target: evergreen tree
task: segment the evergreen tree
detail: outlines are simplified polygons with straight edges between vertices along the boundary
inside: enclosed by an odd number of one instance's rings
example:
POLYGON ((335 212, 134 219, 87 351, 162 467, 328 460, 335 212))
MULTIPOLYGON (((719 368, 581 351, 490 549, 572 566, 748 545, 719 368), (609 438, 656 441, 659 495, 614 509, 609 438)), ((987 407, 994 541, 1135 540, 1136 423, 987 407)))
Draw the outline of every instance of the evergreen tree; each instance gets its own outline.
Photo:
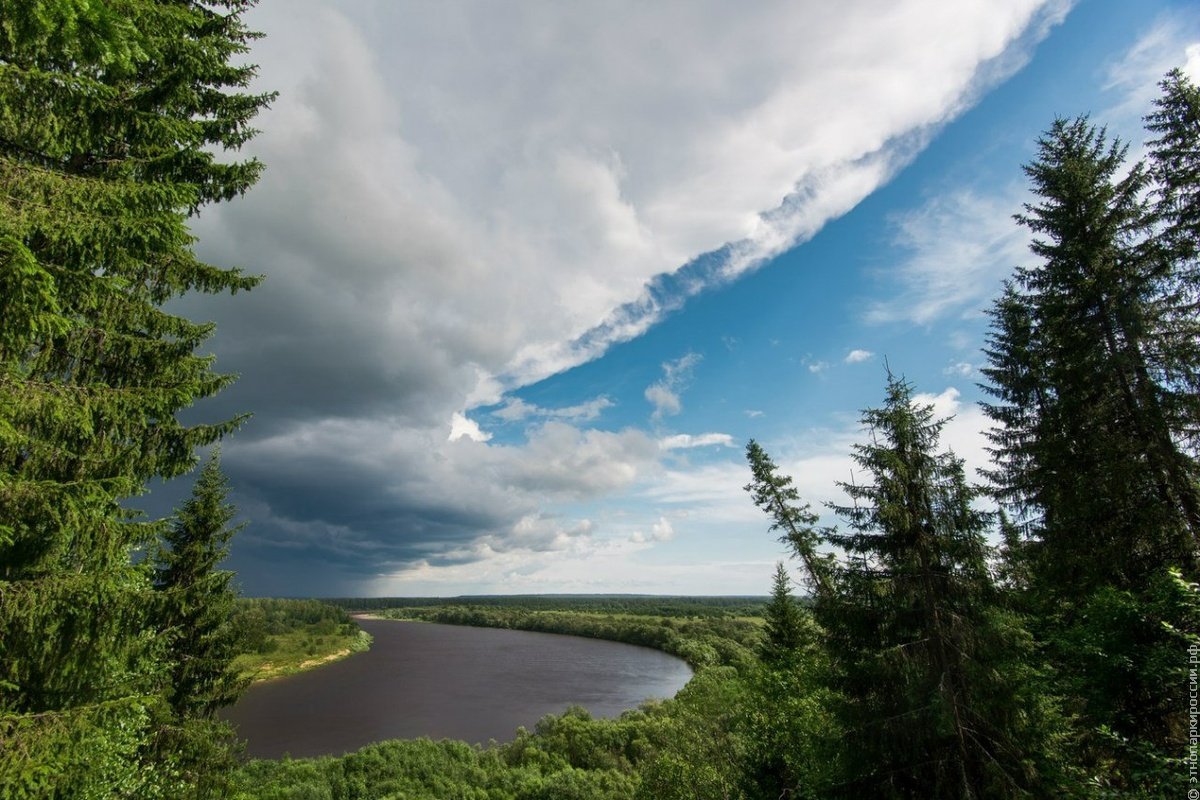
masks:
POLYGON ((1166 105, 1161 104, 1159 154, 1153 171, 1139 163, 1126 170, 1125 147, 1083 119, 1057 121, 1039 142, 1038 158, 1025 168, 1037 198, 1017 220, 1035 234, 1032 250, 1042 263, 1018 270, 992 311, 987 389, 997 401, 984 409, 998 425, 990 433, 996 468, 991 475, 998 499, 1019 521, 1007 531, 1006 568, 1039 620, 1038 633, 1085 730, 1078 753, 1096 781, 1122 791, 1173 792, 1168 763, 1181 749, 1182 667, 1172 626, 1184 625, 1188 609, 1172 587, 1171 568, 1195 577, 1200 533, 1200 487, 1193 445, 1200 420, 1196 378, 1200 369, 1193 254, 1186 241, 1181 161, 1167 153, 1180 146, 1166 105))
POLYGON ((1047 712, 1033 694, 1032 674, 1022 663, 1029 641, 1018 619, 1005 610, 990 575, 984 536, 992 521, 971 505, 979 493, 966 484, 961 460, 935 451, 944 421, 935 420, 930 406, 914 406, 909 384, 890 377, 885 404, 863 413, 871 443, 855 447, 854 459, 872 479, 868 484, 842 484, 854 505, 833 507, 848 522, 850 531, 806 529, 796 540, 806 543, 814 538, 841 551, 840 557, 825 561, 828 591, 817 595, 815 607, 843 699, 839 716, 845 729, 845 775, 825 796, 932 798, 1019 797, 1050 790, 1053 764, 1047 712))
POLYGON ((802 562, 813 592, 818 596, 829 592, 827 558, 818 553, 816 547, 820 540, 819 532, 813 527, 818 519, 808 503, 802 503, 790 477, 779 472, 778 467, 758 443, 752 439, 747 445, 746 454, 753 480, 743 488, 750 493, 755 504, 772 518, 770 531, 780 531, 780 541, 788 545, 802 562))
POLYGON ((247 683, 230 667, 239 650, 240 636, 233 623, 236 595, 230 584, 233 573, 217 569, 227 554, 229 540, 237 529, 229 526, 236 512, 226 501, 228 486, 219 464, 219 454, 214 453, 202 470, 191 495, 178 512, 155 555, 155 587, 158 591, 157 629, 169 640, 167 698, 171 716, 161 732, 159 748, 180 767, 180 783, 174 796, 222 798, 226 793, 225 776, 234 763, 234 736, 229 724, 215 719, 216 711, 235 702, 247 683))
POLYGON ((258 279, 202 263, 193 256, 187 217, 208 203, 232 198, 248 189, 261 171, 256 160, 223 163, 215 153, 237 148, 254 133, 248 124, 270 97, 245 92, 254 68, 234 64, 255 37, 240 20, 250 1, 230 0, 206 2, 42 0, 0 0, 0 330, 0 794, 13 797, 154 797, 164 772, 148 762, 152 718, 162 695, 164 657, 150 617, 153 591, 149 567, 130 556, 152 543, 162 528, 126 510, 122 502, 140 493, 150 477, 175 477, 193 467, 195 450, 234 430, 240 419, 188 427, 175 414, 231 382, 195 351, 213 329, 163 311, 165 301, 191 290, 215 292, 249 289, 258 279))
POLYGON ((1176 68, 1161 81, 1162 94, 1147 121, 1147 128, 1159 137, 1150 142, 1152 171, 1156 181, 1156 217, 1163 229, 1157 234, 1172 263, 1162 284, 1158 301, 1164 321, 1147 351, 1157 383, 1173 389, 1167 394, 1164 411, 1173 434, 1194 456, 1200 452, 1200 314, 1196 313, 1200 305, 1200 89, 1176 68))
POLYGON ((805 620, 791 591, 791 580, 782 562, 778 562, 774 576, 770 601, 764 610, 766 639, 763 648, 764 658, 769 661, 784 661, 812 639, 810 631, 806 630, 805 620))
POLYGON ((1158 184, 1160 213, 1169 227, 1168 236, 1180 261, 1191 261, 1189 273, 1194 277, 1194 261, 1200 248, 1200 88, 1193 84, 1178 68, 1168 73, 1160 84, 1161 96, 1156 100, 1155 109, 1146 119, 1146 128, 1159 136, 1150 142, 1153 171, 1158 184))
MULTIPOLYGON (((1146 198, 1152 176, 1140 163, 1121 176, 1126 148, 1081 118, 1070 122, 1059 119, 1039 142, 1039 158, 1025 168, 1039 200, 1017 219, 1037 236, 1031 250, 1043 260, 1039 267, 1021 269, 994 308, 986 388, 1000 401, 984 409, 1000 425, 991 435, 998 468, 992 475, 999 496, 1027 523, 1031 522, 1043 586, 1076 595, 1107 585, 1136 589, 1173 564, 1195 570, 1200 507, 1195 462, 1178 448, 1180 413, 1196 403, 1181 385, 1161 380, 1174 369, 1161 361, 1174 347, 1163 348, 1176 328, 1163 301, 1175 262, 1153 233, 1154 216, 1146 198)), ((1193 358, 1200 358, 1200 347, 1193 342, 1193 358)))

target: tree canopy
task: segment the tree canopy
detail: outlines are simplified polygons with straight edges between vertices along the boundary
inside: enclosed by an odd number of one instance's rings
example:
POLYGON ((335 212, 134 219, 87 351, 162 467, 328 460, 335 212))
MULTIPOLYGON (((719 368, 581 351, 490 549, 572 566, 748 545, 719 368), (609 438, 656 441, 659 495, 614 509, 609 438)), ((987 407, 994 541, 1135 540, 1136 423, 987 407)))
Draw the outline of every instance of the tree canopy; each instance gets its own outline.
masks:
POLYGON ((187 218, 207 204, 233 198, 252 186, 263 166, 253 159, 224 159, 254 134, 250 122, 271 96, 247 91, 255 68, 236 63, 256 36, 240 19, 250 1, 89 3, 82 0, 0 1, 0 258, 0 594, 0 779, 14 796, 155 796, 161 776, 145 762, 153 708, 160 701, 165 661, 148 616, 153 590, 149 567, 134 556, 152 544, 162 525, 144 520, 126 504, 153 477, 173 478, 193 468, 195 450, 235 430, 242 418, 188 426, 176 414, 231 383, 198 349, 213 329, 164 310, 165 301, 190 291, 233 292, 251 288, 259 278, 201 262, 194 256, 187 218))

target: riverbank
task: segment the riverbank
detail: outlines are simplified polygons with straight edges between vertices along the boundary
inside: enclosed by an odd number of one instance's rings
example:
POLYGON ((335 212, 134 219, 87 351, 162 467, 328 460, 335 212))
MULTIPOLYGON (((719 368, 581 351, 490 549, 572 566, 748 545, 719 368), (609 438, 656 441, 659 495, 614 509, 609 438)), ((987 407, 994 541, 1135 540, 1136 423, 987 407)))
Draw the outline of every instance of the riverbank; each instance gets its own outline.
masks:
POLYGON ((241 653, 233 660, 233 668, 242 677, 254 684, 318 668, 369 649, 372 639, 345 610, 319 601, 310 600, 248 598, 240 600, 233 621, 241 642, 241 653))
POLYGON ((360 630, 350 636, 332 636, 318 644, 306 644, 311 638, 300 632, 278 636, 279 649, 267 654, 242 654, 235 659, 234 667, 241 677, 249 679, 252 684, 272 680, 317 668, 368 650, 372 642, 371 634, 360 630))
POLYGON ((369 618, 427 622, 561 634, 619 642, 652 648, 682 659, 694 669, 720 665, 743 666, 753 661, 762 636, 761 617, 700 616, 687 618, 642 614, 565 610, 530 609, 515 601, 506 607, 450 605, 412 608, 393 608, 373 613, 369 618))

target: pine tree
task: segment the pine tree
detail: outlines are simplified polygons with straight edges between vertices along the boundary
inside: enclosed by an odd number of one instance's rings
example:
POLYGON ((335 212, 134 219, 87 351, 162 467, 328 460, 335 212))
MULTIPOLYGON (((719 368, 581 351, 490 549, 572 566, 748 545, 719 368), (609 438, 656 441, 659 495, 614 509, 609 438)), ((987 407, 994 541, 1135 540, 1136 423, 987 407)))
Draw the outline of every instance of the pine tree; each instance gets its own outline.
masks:
POLYGON ((996 496, 1020 521, 1008 536, 1009 573, 1020 575, 1023 602, 1039 616, 1038 635, 1059 675, 1058 691, 1068 696, 1084 729, 1078 755, 1097 780, 1121 791, 1168 792, 1168 761, 1181 744, 1177 731, 1183 706, 1181 668, 1170 656, 1179 647, 1170 625, 1182 624, 1186 606, 1168 604, 1171 568, 1195 577, 1200 529, 1200 487, 1193 445, 1200 418, 1195 378, 1200 364, 1193 257, 1185 244, 1182 184, 1169 188, 1180 162, 1166 152, 1179 144, 1164 109, 1156 168, 1125 164, 1126 148, 1084 119, 1056 121, 1039 142, 1038 158, 1025 168, 1037 198, 1017 220, 1035 234, 1032 250, 1042 263, 1018 270, 993 309, 985 387, 997 401, 984 409, 998 425, 990 433, 996 468, 991 474, 996 496))
POLYGON ((229 724, 215 718, 216 711, 235 702, 247 683, 230 667, 238 652, 240 637, 232 622, 236 596, 231 584, 233 573, 217 569, 228 552, 228 544, 237 529, 229 526, 237 511, 227 501, 228 483, 220 468, 218 452, 213 454, 202 470, 190 497, 178 511, 154 555, 157 629, 169 641, 167 695, 170 716, 159 735, 158 747, 180 770, 180 784, 173 793, 178 797, 223 797, 226 793, 225 774, 235 762, 235 739, 229 724))
POLYGON ((813 535, 842 554, 822 561, 827 590, 816 596, 815 610, 837 678, 835 688, 843 699, 838 717, 845 729, 843 762, 848 772, 825 796, 940 798, 1019 797, 1046 790, 1055 777, 1047 711, 1033 695, 1032 673, 1022 664, 1029 641, 1018 619, 1006 611, 990 576, 984 536, 992 520, 972 505, 979 492, 967 486, 961 460, 935 451, 944 421, 934 420, 931 407, 914 405, 909 384, 890 377, 884 407, 863 412, 871 443, 855 447, 854 459, 872 479, 868 484, 841 484, 855 503, 833 509, 849 523, 850 532, 810 529, 797 539, 804 545, 813 535))
POLYGON ((150 617, 153 591, 149 567, 131 557, 156 539, 162 525, 142 521, 124 505, 153 477, 175 477, 194 466, 194 451, 235 429, 241 419, 188 427, 175 414, 231 382, 196 350, 213 328, 163 311, 165 301, 191 290, 217 292, 249 289, 258 279, 202 263, 192 253, 187 217, 209 203, 233 198, 254 183, 262 166, 252 159, 224 164, 215 153, 237 148, 255 132, 248 124, 270 96, 245 92, 254 68, 232 64, 255 37, 240 20, 251 2, 0 0, 0 281, 0 794, 16 797, 154 797, 163 772, 147 761, 152 721, 162 694, 164 655, 150 617))
POLYGON ((817 596, 829 592, 827 559, 816 550, 820 537, 815 525, 818 519, 808 503, 802 503, 790 477, 780 473, 778 467, 758 443, 752 439, 747 445, 746 456, 754 479, 743 488, 750 493, 755 504, 773 519, 770 530, 780 532, 780 541, 788 545, 804 565, 806 576, 817 596))
POLYGON ((1135 589, 1173 564, 1194 571, 1200 506, 1194 461, 1179 450, 1175 410, 1189 404, 1178 385, 1163 382, 1159 347, 1173 328, 1162 303, 1164 287, 1173 281, 1169 253, 1153 235, 1154 218, 1146 198, 1152 176, 1140 163, 1121 176, 1126 148, 1083 119, 1057 122, 1039 142, 1039 158, 1025 169, 1039 200, 1017 219, 1037 236, 1031 248, 1043 264, 1020 270, 993 311, 993 330, 989 343, 988 389, 1000 402, 984 408, 999 425, 991 434, 998 469, 992 475, 998 494, 1024 521, 1033 523, 1043 584, 1075 594, 1106 585, 1135 589))
POLYGON ((778 562, 774 576, 770 601, 764 611, 766 639, 763 646, 763 658, 771 662, 785 661, 811 640, 811 632, 807 628, 803 615, 791 591, 791 580, 782 562, 778 562))

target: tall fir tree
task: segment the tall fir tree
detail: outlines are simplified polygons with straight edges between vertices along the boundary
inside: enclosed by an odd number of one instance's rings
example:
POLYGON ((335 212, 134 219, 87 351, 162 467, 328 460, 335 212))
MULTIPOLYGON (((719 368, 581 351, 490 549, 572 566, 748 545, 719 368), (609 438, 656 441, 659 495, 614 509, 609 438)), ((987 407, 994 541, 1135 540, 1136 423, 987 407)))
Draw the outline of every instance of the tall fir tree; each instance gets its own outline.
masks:
POLYGON ((802 502, 790 476, 781 473, 778 467, 762 447, 753 439, 747 444, 746 456, 752 475, 752 481, 743 487, 751 496, 755 504, 773 520, 769 530, 779 532, 781 542, 789 546, 803 564, 806 578, 813 593, 818 597, 830 592, 828 556, 820 553, 817 549, 821 536, 814 526, 818 519, 809 504, 802 502))
MULTIPOLYGON (((1078 754, 1096 782, 1119 791, 1158 793, 1173 790, 1168 764, 1183 744, 1177 729, 1183 703, 1182 661, 1171 666, 1179 641, 1171 626, 1185 624, 1188 608, 1174 588, 1173 568, 1195 577, 1200 537, 1200 491, 1194 445, 1200 410, 1195 392, 1200 359, 1194 274, 1179 220, 1180 194, 1166 186, 1176 162, 1160 154, 1155 169, 1125 163, 1126 148, 1084 118, 1057 121, 1040 140, 1037 159, 1024 168, 1037 198, 1017 220, 1033 231, 1038 266, 1019 269, 993 308, 985 388, 996 400, 983 408, 997 425, 990 433, 996 467, 991 476, 997 497, 1019 522, 1008 535, 1009 572, 1020 575, 1024 599, 1040 618, 1039 635, 1060 676, 1058 689, 1072 700, 1084 729, 1078 754)), ((1177 145, 1164 111, 1159 152, 1177 145)))
POLYGON ((782 562, 776 564, 772 587, 771 598, 764 611, 766 638, 763 647, 763 658, 770 662, 782 662, 793 656, 806 644, 810 643, 812 636, 803 614, 791 590, 791 579, 782 562))
POLYGON ((1161 300, 1174 262, 1153 233, 1154 217, 1147 197, 1152 175, 1141 163, 1122 173, 1126 148, 1084 119, 1058 120, 1040 141, 1038 158, 1025 169, 1038 200, 1017 219, 1035 234, 1032 251, 1043 263, 1019 270, 994 309, 986 387, 999 401, 984 408, 999 425, 991 434, 998 469, 992 474, 999 494, 1025 522, 1033 522, 1045 586, 1060 586, 1073 594, 1109 584, 1133 589, 1172 564, 1195 570, 1199 503, 1194 462, 1178 449, 1169 411, 1180 403, 1179 388, 1155 379, 1162 372, 1153 355, 1171 327, 1161 300))
POLYGON ((236 593, 231 586, 232 572, 218 570, 237 528, 229 526, 237 511, 227 501, 228 485, 215 452, 204 466, 190 496, 176 514, 154 555, 157 630, 168 640, 166 695, 170 712, 159 731, 156 747, 177 768, 178 782, 173 796, 218 799, 227 795, 226 773, 236 762, 236 739, 229 723, 216 719, 216 711, 235 702, 247 684, 231 666, 239 650, 240 636, 233 621, 236 593))
POLYGON ((125 501, 142 492, 148 478, 178 476, 194 466, 194 451, 238 427, 239 419, 192 427, 178 422, 176 413, 226 386, 233 378, 213 372, 211 358, 195 354, 213 328, 163 311, 165 301, 189 291, 219 292, 249 289, 258 279, 197 261, 186 219, 204 205, 244 193, 262 168, 254 159, 224 163, 218 154, 238 147, 254 134, 249 122, 271 97, 246 91, 255 69, 235 63, 256 36, 241 21, 249 0, 171 1, 0 0, 0 281, 0 794, 10 797, 155 797, 161 791, 163 771, 150 761, 153 715, 162 695, 165 658, 148 610, 153 608, 151 569, 131 556, 152 543, 163 527, 126 510, 125 501))
POLYGON ((854 503, 833 509, 849 523, 850 531, 812 528, 813 519, 794 541, 819 541, 841 554, 823 561, 828 590, 816 595, 815 612, 834 668, 844 734, 843 775, 823 796, 849 797, 940 798, 1024 797, 1050 791, 1057 780, 1049 712, 1035 696, 1030 670, 1022 664, 1030 642, 1018 618, 1006 610, 990 575, 985 534, 992 520, 972 506, 979 492, 966 484, 961 459, 935 451, 944 420, 935 420, 931 406, 915 406, 909 384, 890 376, 884 406, 863 412, 871 443, 855 446, 853 457, 871 482, 841 484, 854 503))
POLYGON ((1200 276, 1200 89, 1178 69, 1169 72, 1160 85, 1162 92, 1146 122, 1148 130, 1158 137, 1150 142, 1151 169, 1156 183, 1155 212, 1162 231, 1158 235, 1172 264, 1161 286, 1159 301, 1164 321, 1148 353, 1157 382, 1173 390, 1167 395, 1164 412, 1175 436, 1194 456, 1200 452, 1200 276))

